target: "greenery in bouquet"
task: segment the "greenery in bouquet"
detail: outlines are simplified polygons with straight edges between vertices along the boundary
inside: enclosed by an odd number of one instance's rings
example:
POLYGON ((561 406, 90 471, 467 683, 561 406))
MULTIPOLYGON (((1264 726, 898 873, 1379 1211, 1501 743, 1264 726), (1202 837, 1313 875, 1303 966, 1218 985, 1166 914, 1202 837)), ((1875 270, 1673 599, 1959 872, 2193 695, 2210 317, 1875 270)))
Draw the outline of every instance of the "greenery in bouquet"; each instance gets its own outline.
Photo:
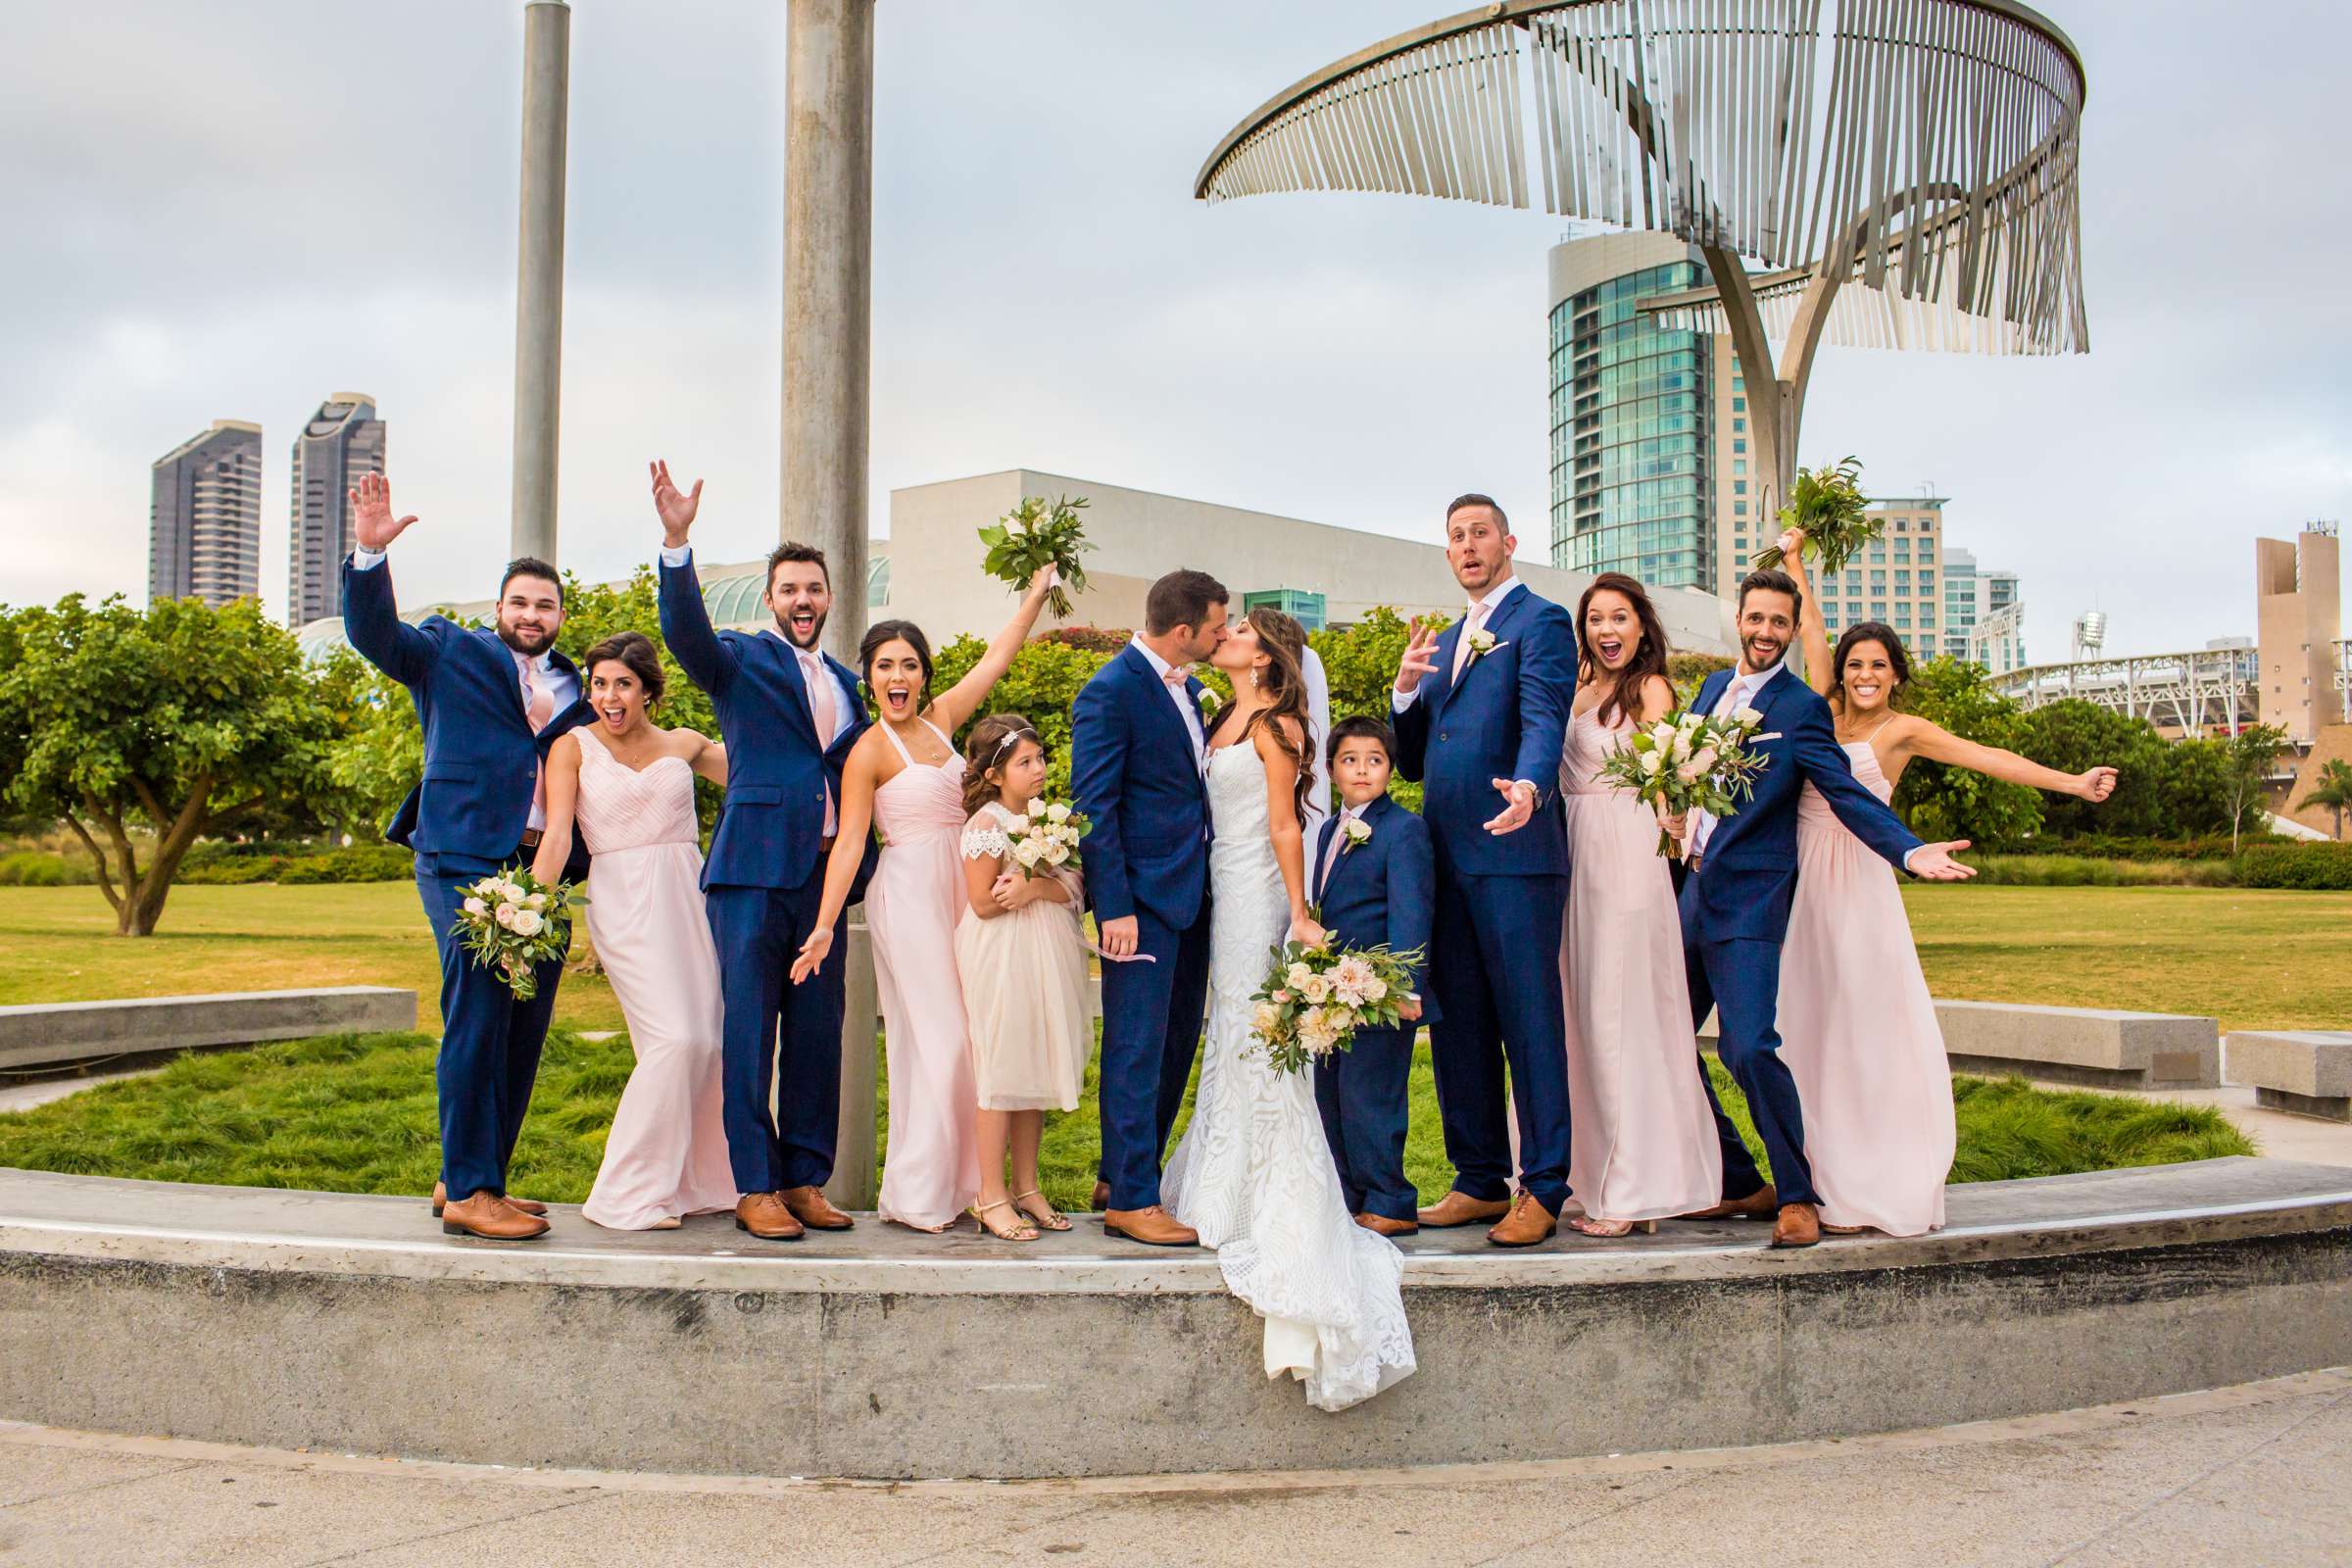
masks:
POLYGON ((1254 995, 1252 1033, 1266 1060, 1276 1071, 1300 1073, 1318 1058, 1349 1049, 1359 1028, 1394 1026, 1404 1022, 1403 1007, 1412 1000, 1411 975, 1425 957, 1420 949, 1396 954, 1384 945, 1368 948, 1342 948, 1286 941, 1272 949, 1269 973, 1254 995))
MULTIPOLYGON (((1748 748, 1763 717, 1757 709, 1742 707, 1721 719, 1687 709, 1635 731, 1628 741, 1604 760, 1601 778, 1667 815, 1701 808, 1718 817, 1733 815, 1751 795, 1754 781, 1770 759, 1748 748)), ((1671 856, 1676 840, 1662 829, 1657 853, 1671 856)))
MULTIPOLYGON (((1797 472, 1788 504, 1782 508, 1777 518, 1782 529, 1795 528, 1805 537, 1801 549, 1806 556, 1817 558, 1822 575, 1838 571, 1857 552, 1883 532, 1884 519, 1869 515, 1868 503, 1859 486, 1859 461, 1850 455, 1837 464, 1797 472)), ((1783 553, 1776 543, 1754 557, 1753 566, 1770 569, 1783 564, 1783 553)))
POLYGON ((1031 801, 1026 813, 1012 816, 1004 826, 1008 858, 1026 878, 1074 866, 1079 858, 1078 845, 1091 829, 1091 819, 1066 802, 1040 799, 1031 801))
POLYGON ((1047 599, 1054 615, 1066 617, 1072 610, 1069 593, 1086 591, 1086 574, 1079 557, 1094 548, 1086 539, 1077 514, 1088 506, 1087 498, 1058 498, 1049 507, 1042 497, 1025 497, 1000 520, 977 530, 986 549, 983 569, 1019 592, 1026 591, 1040 566, 1054 565, 1059 578, 1047 599))
POLYGON ((482 966, 499 971, 516 1000, 530 1001, 537 989, 536 964, 562 959, 567 951, 574 912, 588 902, 571 883, 545 884, 525 870, 517 868, 481 878, 467 887, 458 914, 466 947, 482 966))

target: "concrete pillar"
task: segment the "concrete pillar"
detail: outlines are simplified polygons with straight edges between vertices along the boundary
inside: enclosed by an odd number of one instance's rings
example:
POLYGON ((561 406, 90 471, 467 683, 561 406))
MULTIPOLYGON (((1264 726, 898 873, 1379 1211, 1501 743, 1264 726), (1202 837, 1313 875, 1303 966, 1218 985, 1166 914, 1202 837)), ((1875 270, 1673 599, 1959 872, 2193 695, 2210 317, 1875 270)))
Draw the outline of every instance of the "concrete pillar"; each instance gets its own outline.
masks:
POLYGON ((558 562, 558 459, 567 123, 569 5, 564 0, 529 0, 525 12, 511 553, 558 562))
MULTIPOLYGON (((853 663, 866 621, 872 121, 874 0, 790 0, 787 16, 787 125, 783 300, 784 329, 779 534, 825 550, 836 596, 825 638, 831 653, 853 663)), ((873 1207, 876 1100, 875 987, 869 942, 861 923, 852 926, 836 1165, 828 1195, 847 1209, 873 1207)))

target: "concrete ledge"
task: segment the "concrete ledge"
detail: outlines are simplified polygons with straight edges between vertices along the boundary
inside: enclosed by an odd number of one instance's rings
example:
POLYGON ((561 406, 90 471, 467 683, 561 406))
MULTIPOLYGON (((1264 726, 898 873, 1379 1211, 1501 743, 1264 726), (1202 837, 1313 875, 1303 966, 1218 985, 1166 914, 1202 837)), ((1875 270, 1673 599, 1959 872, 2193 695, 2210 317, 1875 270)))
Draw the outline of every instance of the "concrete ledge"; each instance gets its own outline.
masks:
POLYGON ((2335 1121, 2352 1121, 2352 1033, 2325 1031, 2236 1031, 2226 1038, 2228 1078, 2232 1083, 2256 1088, 2259 1105, 2335 1121))
POLYGON ((441 1237, 419 1200, 182 1187, 5 1171, 0 1184, 0 1417, 93 1429, 517 1464, 798 1476, 1035 1476, 1447 1462, 1771 1442, 1986 1419, 2197 1389, 2352 1361, 2352 1170, 2239 1159, 1952 1189, 1950 1229, 1927 1239, 1844 1239, 1802 1253, 1770 1253, 1756 1225, 1679 1225, 1615 1244, 1565 1236, 1527 1253, 1497 1253, 1464 1231, 1410 1238, 1404 1278, 1421 1371, 1365 1407, 1329 1417, 1259 1374, 1257 1319, 1225 1293, 1211 1253, 1148 1251, 1104 1237, 1097 1222, 1026 1248, 962 1233, 931 1239, 874 1225, 763 1250, 714 1215, 668 1233, 603 1233, 563 1207, 548 1243, 509 1249, 441 1237))
POLYGON ((2213 1018, 2118 1010, 1937 1000, 1935 1004, 1951 1067, 1956 1071, 1992 1074, 2013 1073, 2095 1087, 2138 1090, 2216 1087, 2221 1083, 2218 1021, 2213 1018))
POLYGON ((350 1032, 407 1031, 416 1028, 416 994, 411 990, 377 987, 324 988, 0 1006, 0 1067, 16 1068, 67 1064, 94 1057, 249 1044, 350 1032))

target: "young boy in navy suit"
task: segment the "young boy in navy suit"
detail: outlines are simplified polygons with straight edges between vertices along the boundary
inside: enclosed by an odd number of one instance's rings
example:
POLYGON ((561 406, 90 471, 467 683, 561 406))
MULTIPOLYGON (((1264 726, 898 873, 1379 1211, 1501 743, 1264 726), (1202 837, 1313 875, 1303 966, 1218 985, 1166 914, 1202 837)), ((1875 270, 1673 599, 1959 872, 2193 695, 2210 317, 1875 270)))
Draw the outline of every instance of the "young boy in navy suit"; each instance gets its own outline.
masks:
MULTIPOLYGON (((1434 855, 1429 830, 1418 815, 1387 796, 1396 742, 1388 724, 1358 715, 1333 725, 1326 759, 1345 808, 1324 823, 1315 847, 1312 883, 1320 920, 1337 946, 1366 948, 1385 944, 1396 953, 1428 949, 1435 894, 1434 855)), ((1408 1078, 1419 1022, 1437 1015, 1434 1004, 1415 999, 1404 1005, 1405 1024, 1356 1030, 1351 1050, 1323 1057, 1314 1067, 1317 1103, 1346 1196, 1359 1225, 1388 1237, 1417 1232, 1417 1193, 1404 1174, 1408 1078)), ((1417 992, 1425 976, 1426 959, 1411 976, 1417 992)))

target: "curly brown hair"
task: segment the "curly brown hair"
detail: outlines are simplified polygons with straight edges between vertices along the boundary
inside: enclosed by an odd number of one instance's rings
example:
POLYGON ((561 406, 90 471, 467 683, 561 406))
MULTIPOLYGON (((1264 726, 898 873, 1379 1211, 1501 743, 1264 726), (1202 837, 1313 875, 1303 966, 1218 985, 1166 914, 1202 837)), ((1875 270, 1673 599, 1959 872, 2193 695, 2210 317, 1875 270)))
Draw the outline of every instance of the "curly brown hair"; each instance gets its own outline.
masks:
POLYGON ((1027 717, 1011 711, 989 714, 974 723, 965 741, 962 807, 967 817, 975 814, 988 803, 999 798, 1002 784, 987 777, 990 770, 1000 765, 1015 752, 1021 739, 1033 742, 1044 750, 1044 741, 1027 717))

